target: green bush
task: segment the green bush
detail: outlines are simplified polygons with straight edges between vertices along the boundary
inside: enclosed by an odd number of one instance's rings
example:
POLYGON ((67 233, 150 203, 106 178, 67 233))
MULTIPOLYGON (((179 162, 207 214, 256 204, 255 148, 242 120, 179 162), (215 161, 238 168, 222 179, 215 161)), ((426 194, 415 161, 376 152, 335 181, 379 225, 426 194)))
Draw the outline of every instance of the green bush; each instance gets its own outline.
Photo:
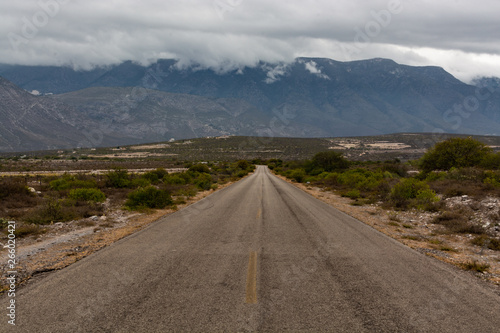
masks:
POLYGON ((68 197, 74 200, 84 201, 99 202, 103 202, 107 199, 104 193, 98 189, 90 188, 91 189, 83 188, 81 189, 74 189, 69 192, 68 197))
POLYGON ((485 177, 485 173, 482 169, 470 167, 471 168, 453 168, 449 170, 444 179, 448 179, 458 181, 468 181, 479 182, 479 183, 483 181, 485 177))
POLYGON ((348 160, 343 157, 342 154, 334 151, 328 151, 326 152, 321 152, 316 154, 312 159, 312 164, 313 168, 319 168, 325 171, 329 172, 337 170, 343 170, 348 168, 350 164, 348 160))
POLYGON ((134 188, 145 187, 151 185, 151 181, 149 179, 140 177, 142 178, 136 178, 131 180, 129 186, 129 187, 134 188))
POLYGON ((384 179, 384 173, 379 170, 376 172, 360 168, 356 168, 358 169, 349 170, 343 173, 338 176, 338 183, 357 189, 364 191, 372 191, 376 189, 381 183, 384 179))
POLYGON ((327 178, 331 173, 327 172, 323 172, 317 175, 317 179, 322 180, 327 178))
POLYGON ((237 171, 232 175, 238 178, 241 178, 247 175, 248 175, 248 171, 244 170, 239 170, 237 171))
POLYGON ((283 161, 279 159, 270 159, 267 163, 268 166, 270 170, 278 171, 274 169, 281 169, 281 167, 283 163, 283 161))
POLYGON ((413 178, 408 178, 402 180, 392 188, 389 198, 391 202, 395 207, 400 208, 405 208, 410 205, 411 199, 416 199, 419 194, 424 195, 423 192, 426 195, 430 193, 425 191, 431 191, 426 183, 413 178))
POLYGON ((164 190, 160 190, 153 186, 148 186, 148 187, 136 189, 129 194, 125 206, 130 209, 135 209, 148 208, 159 209, 164 208, 172 203, 172 199, 170 193, 164 190))
POLYGON ((492 170, 499 170, 500 168, 500 152, 496 153, 493 153, 486 156, 481 163, 481 167, 492 170))
POLYGON ((384 171, 383 174, 383 178, 389 179, 398 178, 398 175, 396 174, 394 174, 388 171, 384 171))
POLYGON ((341 174, 333 172, 335 173, 329 173, 323 177, 326 182, 334 184, 339 182, 339 179, 340 175, 341 174))
POLYGON ((9 224, 9 222, 8 224, 9 220, 4 218, 0 218, 0 230, 7 228, 9 224))
POLYGON ((420 168, 426 173, 435 170, 449 170, 452 168, 462 168, 478 166, 491 154, 492 150, 486 145, 479 141, 469 138, 452 138, 437 144, 422 157, 420 161, 420 168))
POLYGON ((500 187, 500 173, 499 171, 493 172, 495 171, 489 171, 485 172, 485 178, 484 183, 487 184, 491 185, 495 187, 500 187))
POLYGON ((362 196, 361 195, 360 191, 356 189, 353 189, 343 194, 342 196, 347 197, 353 199, 358 199, 362 196))
POLYGON ((130 177, 126 169, 117 168, 105 174, 106 180, 106 186, 114 188, 126 188, 130 186, 131 182, 130 177))
POLYGON ((200 173, 196 178, 193 183, 200 189, 203 190, 210 190, 212 183, 212 177, 208 174, 204 173, 200 173))
POLYGON ((209 168, 206 164, 198 163, 199 164, 195 164, 190 167, 189 168, 188 170, 193 172, 206 173, 210 173, 210 169, 209 168))
POLYGON ((93 180, 86 180, 78 179, 74 176, 65 174, 61 177, 50 182, 49 185, 52 190, 61 191, 78 188, 97 188, 97 183, 93 180))
POLYGON ((188 183, 189 181, 179 173, 174 173, 176 174, 167 175, 163 178, 163 182, 166 184, 177 185, 184 185, 188 183))
POLYGON ((427 189, 422 189, 417 192, 416 198, 419 202, 424 203, 430 203, 439 201, 439 197, 436 194, 436 192, 429 188, 425 188, 427 189))
POLYGON ((419 190, 416 196, 416 207, 420 209, 427 210, 432 210, 433 208, 433 204, 439 202, 440 198, 436 195, 436 192, 429 188, 425 188, 427 189, 423 189, 419 190))
POLYGON ((304 183, 313 183, 317 181, 318 181, 318 177, 316 176, 306 176, 303 180, 304 183))
POLYGON ((382 166, 382 171, 390 172, 391 174, 396 175, 400 177, 407 177, 408 173, 407 174, 408 169, 407 166, 398 161, 394 161, 396 162, 385 162, 382 166))
POLYGON ((242 170, 248 170, 250 169, 252 165, 248 161, 244 160, 240 160, 236 162, 236 167, 242 170))
POLYGON ((149 183, 157 184, 155 183, 157 183, 165 177, 168 173, 165 169, 161 168, 159 168, 157 169, 143 174, 142 177, 143 178, 149 181, 149 183))
POLYGON ((290 178, 294 179, 296 182, 301 183, 303 182, 305 177, 306 177, 306 172, 302 169, 295 169, 290 172, 290 178))
POLYGON ((191 197, 195 196, 198 192, 198 190, 195 186, 191 185, 188 185, 188 186, 181 188, 177 189, 174 194, 177 196, 182 196, 191 197))
POLYGON ((430 182, 439 180, 446 179, 447 175, 447 173, 445 172, 431 172, 427 174, 425 178, 425 181, 430 182))

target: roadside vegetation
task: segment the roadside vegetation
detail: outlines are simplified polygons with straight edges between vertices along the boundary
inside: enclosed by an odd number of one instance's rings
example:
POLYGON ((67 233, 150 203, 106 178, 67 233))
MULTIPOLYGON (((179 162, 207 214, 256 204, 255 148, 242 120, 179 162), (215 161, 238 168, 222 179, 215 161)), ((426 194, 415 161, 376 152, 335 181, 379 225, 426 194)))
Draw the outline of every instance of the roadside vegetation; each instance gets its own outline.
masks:
POLYGON ((147 212, 152 209, 172 208, 176 210, 176 205, 185 203, 188 198, 194 196, 200 191, 215 190, 221 185, 241 178, 254 170, 254 163, 244 160, 235 162, 207 163, 188 163, 185 167, 187 171, 171 173, 162 168, 140 174, 132 173, 123 168, 114 168, 104 174, 96 175, 75 175, 49 176, 32 178, 18 177, 0 177, 0 226, 0 230, 5 233, 8 220, 16 220, 16 237, 45 233, 44 226, 55 223, 102 216, 112 209, 120 209, 147 212))

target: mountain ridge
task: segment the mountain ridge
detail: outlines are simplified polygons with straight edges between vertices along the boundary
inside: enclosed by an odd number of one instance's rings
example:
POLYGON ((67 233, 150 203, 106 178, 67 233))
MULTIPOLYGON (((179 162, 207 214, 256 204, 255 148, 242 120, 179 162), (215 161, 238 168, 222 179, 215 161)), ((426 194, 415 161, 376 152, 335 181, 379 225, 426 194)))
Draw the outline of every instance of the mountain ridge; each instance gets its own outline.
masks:
MULTIPOLYGON (((0 74, 13 78, 23 89, 58 94, 38 98, 49 104, 55 103, 81 121, 77 122, 82 128, 98 128, 104 138, 89 143, 165 141, 173 137, 177 139, 205 136, 236 135, 319 137, 374 135, 402 132, 436 132, 500 135, 500 97, 498 81, 493 78, 476 81, 476 86, 463 83, 441 68, 433 66, 415 67, 398 64, 392 60, 379 58, 349 62, 341 62, 325 58, 309 58, 301 57, 290 63, 271 64, 260 61, 256 66, 236 69, 222 73, 194 66, 178 68, 174 59, 161 59, 147 67, 130 61, 118 65, 98 68, 88 71, 75 71, 69 68, 0 66, 0 74)), ((35 96, 23 97, 29 101, 35 96)))
MULTIPOLYGON (((93 145, 92 129, 96 128, 98 124, 68 105, 49 98, 35 96, 20 88, 0 76, 0 152, 17 151, 26 151, 69 148, 93 145)), ((100 133, 99 144, 111 145, 126 141, 131 142, 129 138, 123 137, 119 138, 113 133, 100 133)))

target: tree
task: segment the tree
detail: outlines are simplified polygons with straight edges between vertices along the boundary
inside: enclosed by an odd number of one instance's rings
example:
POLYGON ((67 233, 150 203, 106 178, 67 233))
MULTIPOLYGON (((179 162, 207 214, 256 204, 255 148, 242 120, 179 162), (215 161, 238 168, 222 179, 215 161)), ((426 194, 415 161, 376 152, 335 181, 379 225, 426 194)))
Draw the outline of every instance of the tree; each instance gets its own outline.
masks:
POLYGON ((448 170, 452 168, 459 168, 479 166, 484 159, 493 152, 490 148, 481 142, 469 137, 470 138, 451 138, 442 142, 438 143, 423 156, 420 162, 421 169, 425 172, 429 172, 435 170, 448 170))
POLYGON ((344 158, 341 153, 333 151, 328 151, 326 152, 320 152, 315 155, 312 159, 312 163, 314 167, 322 168, 325 171, 330 172, 336 170, 340 170, 349 168, 349 161, 344 158))

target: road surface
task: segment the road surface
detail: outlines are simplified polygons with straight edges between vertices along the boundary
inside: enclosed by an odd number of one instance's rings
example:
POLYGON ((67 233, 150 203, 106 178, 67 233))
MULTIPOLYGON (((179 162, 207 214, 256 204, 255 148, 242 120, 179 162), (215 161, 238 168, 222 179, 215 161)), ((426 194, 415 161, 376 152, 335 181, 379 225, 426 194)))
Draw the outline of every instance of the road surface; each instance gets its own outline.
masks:
MULTIPOLYGON (((36 278, 16 293, 16 332, 271 332, 500 332, 500 297, 492 288, 467 273, 408 248, 272 175, 266 167, 259 167, 254 174, 184 209, 165 217, 147 228, 62 270, 36 278)), ((6 315, 2 315, 1 331, 14 331, 7 323, 6 315)), ((5 294, 0 300, 5 313, 8 299, 5 294)))

